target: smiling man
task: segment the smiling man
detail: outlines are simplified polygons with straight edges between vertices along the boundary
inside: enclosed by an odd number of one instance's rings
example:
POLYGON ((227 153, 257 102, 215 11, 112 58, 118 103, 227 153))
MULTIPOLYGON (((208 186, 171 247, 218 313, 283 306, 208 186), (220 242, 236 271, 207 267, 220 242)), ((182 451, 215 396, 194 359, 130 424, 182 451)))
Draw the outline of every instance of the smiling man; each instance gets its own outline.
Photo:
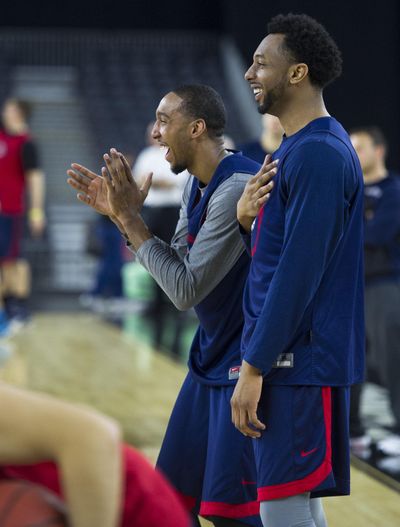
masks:
POLYGON ((255 481, 255 468, 251 440, 243 436, 232 426, 229 402, 239 375, 241 333, 243 327, 242 296, 250 261, 241 240, 236 218, 237 203, 249 179, 258 201, 264 204, 273 185, 267 179, 276 173, 275 165, 266 162, 260 170, 260 165, 242 155, 225 150, 224 143, 225 109, 220 96, 212 88, 202 85, 187 85, 167 94, 158 105, 152 136, 166 149, 166 158, 175 174, 187 170, 191 175, 184 191, 179 221, 170 246, 153 236, 139 215, 150 181, 139 192, 125 159, 114 149, 104 156, 107 166, 102 169, 103 179, 77 164, 72 165, 69 183, 80 192, 80 199, 100 212, 107 214, 115 221, 136 252, 137 260, 148 270, 179 310, 194 308, 199 319, 199 325, 190 350, 188 375, 178 396, 168 427, 157 464, 176 488, 192 513, 204 516, 220 527, 261 526, 255 481))
MULTIPOLYGON (((245 75, 253 90, 259 111, 277 116, 285 132, 282 144, 273 157, 280 160, 273 190, 268 204, 259 211, 251 238, 252 260, 244 295, 245 324, 242 342, 242 370, 231 402, 233 423, 244 435, 257 438, 254 444, 257 467, 257 487, 263 525, 270 527, 321 527, 326 525, 322 507, 314 497, 349 494, 349 385, 362 380, 364 364, 363 271, 363 180, 358 158, 344 129, 327 111, 323 98, 323 88, 341 74, 341 56, 336 44, 320 24, 308 16, 288 14, 275 17, 268 26, 269 33, 256 49, 253 63, 245 75)), ((247 231, 250 223, 239 215, 239 220, 247 231)))

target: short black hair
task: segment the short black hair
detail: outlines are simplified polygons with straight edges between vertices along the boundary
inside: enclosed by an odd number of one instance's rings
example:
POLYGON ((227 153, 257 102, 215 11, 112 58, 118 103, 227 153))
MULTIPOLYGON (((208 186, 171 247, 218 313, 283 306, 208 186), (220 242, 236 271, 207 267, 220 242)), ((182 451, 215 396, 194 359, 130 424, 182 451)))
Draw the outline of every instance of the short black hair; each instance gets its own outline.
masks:
POLYGON ((308 64, 310 82, 314 85, 322 89, 338 77, 339 77, 342 71, 342 60, 341 53, 336 44, 325 28, 321 24, 311 17, 305 14, 296 14, 290 13, 286 15, 281 14, 274 17, 268 24, 268 33, 273 34, 284 34, 284 47, 291 60, 308 64))
POLYGON ((183 85, 172 91, 183 100, 178 110, 194 119, 204 119, 209 135, 214 138, 223 136, 226 123, 226 110, 222 99, 218 92, 209 86, 200 84, 192 84, 188 85, 183 85))
POLYGON ((361 134, 365 134, 369 136, 375 146, 383 146, 387 151, 388 144, 385 136, 383 132, 379 127, 375 126, 362 126, 353 128, 349 131, 349 135, 361 134))

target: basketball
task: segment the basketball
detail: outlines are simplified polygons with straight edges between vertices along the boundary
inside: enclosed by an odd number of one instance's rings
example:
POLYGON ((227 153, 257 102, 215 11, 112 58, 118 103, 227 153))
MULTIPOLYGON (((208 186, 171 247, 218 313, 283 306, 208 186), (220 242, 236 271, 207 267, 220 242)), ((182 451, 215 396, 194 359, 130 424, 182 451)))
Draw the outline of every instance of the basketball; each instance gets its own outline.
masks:
POLYGON ((41 487, 28 482, 16 481, 0 481, 0 527, 67 527, 67 523, 66 508, 62 502, 57 496, 41 487))

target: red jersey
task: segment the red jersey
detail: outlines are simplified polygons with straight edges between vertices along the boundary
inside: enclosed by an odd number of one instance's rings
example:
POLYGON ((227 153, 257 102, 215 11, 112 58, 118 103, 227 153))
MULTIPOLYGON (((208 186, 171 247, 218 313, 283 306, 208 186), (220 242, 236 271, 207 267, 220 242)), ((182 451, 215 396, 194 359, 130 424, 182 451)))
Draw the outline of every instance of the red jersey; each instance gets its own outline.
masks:
MULTIPOLYGON (((125 490, 120 527, 190 527, 190 521, 176 493, 159 472, 155 470, 143 456, 131 447, 124 444, 122 448, 123 462, 123 467, 125 471, 125 490)), ((29 465, 4 465, 0 467, 0 479, 22 479, 43 486, 63 498, 57 466, 50 461, 29 465)))
POLYGON ((25 144, 31 140, 29 134, 13 135, 7 134, 4 130, 0 130, 0 213, 7 214, 21 214, 24 209, 24 201, 25 181, 23 159, 22 151, 25 144))

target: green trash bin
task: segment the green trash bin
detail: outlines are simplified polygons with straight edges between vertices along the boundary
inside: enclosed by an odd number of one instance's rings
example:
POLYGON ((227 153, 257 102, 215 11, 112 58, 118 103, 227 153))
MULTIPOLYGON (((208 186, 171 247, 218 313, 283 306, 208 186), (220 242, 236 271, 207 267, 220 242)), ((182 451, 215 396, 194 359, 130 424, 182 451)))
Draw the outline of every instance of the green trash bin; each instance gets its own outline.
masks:
POLYGON ((144 302, 149 302, 153 299, 154 293, 153 279, 146 269, 136 262, 130 262, 123 265, 122 272, 123 293, 126 298, 132 299, 144 302))

